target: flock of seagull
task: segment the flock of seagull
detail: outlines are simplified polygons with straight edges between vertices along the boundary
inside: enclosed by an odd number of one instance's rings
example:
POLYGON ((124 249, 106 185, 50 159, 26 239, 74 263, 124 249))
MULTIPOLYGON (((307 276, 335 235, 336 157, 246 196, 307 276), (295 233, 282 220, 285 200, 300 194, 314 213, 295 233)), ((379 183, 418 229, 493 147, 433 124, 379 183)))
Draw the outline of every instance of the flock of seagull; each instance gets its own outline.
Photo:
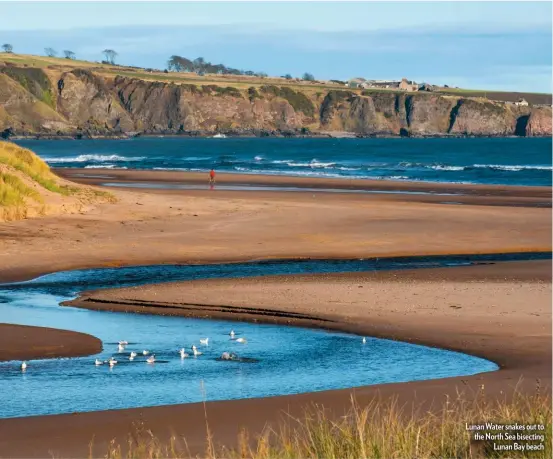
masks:
MULTIPOLYGON (((96 366, 107 364, 112 368, 119 362, 112 356, 109 360, 103 361, 97 358, 96 358, 94 362, 96 366)), ((146 350, 142 350, 142 356, 150 356, 146 359, 146 363, 151 364, 156 363, 155 354, 150 355, 150 351, 146 350)), ((231 340, 244 344, 248 342, 244 337, 236 338, 235 330, 231 330, 229 334, 231 340)), ((237 356, 233 353, 224 352, 221 357, 222 360, 234 360, 237 356)), ((123 352, 128 344, 128 341, 118 341, 118 352, 123 352)), ((192 345, 191 347, 194 358, 202 355, 202 352, 198 350, 197 345, 192 345)), ((189 355, 185 350, 185 348, 181 348, 179 352, 181 359, 189 357, 189 355)), ((209 338, 199 339, 200 344, 207 346, 209 343, 209 338)), ((129 361, 133 361, 138 354, 132 350, 129 356, 129 361)), ((26 361, 21 362, 21 369, 24 373, 28 366, 26 361)), ((366 338, 362 337, 362 343, 366 345, 366 338)))
MULTIPOLYGON (((107 364, 111 367, 113 367, 119 362, 112 356, 109 360, 103 361, 97 358, 94 362, 96 366, 107 364)), ((150 356, 146 359, 146 363, 151 364, 156 363, 155 354, 150 354, 149 350, 142 350, 142 356, 150 356)), ((233 329, 229 334, 231 340, 244 344, 248 342, 244 337, 236 338, 236 334, 233 329)), ((128 341, 118 341, 118 352, 123 352, 128 344, 128 341)), ((196 357, 203 355, 196 345, 192 345, 191 348, 193 356, 196 357)), ((182 360, 190 356, 183 347, 178 351, 182 360)), ((209 338, 204 338, 199 340, 200 344, 207 346, 209 345, 209 338)), ((230 360, 229 356, 235 356, 235 354, 230 354, 226 352, 220 357, 224 360, 230 360)), ((132 351, 129 356, 129 361, 133 361, 138 354, 134 351, 132 351)))

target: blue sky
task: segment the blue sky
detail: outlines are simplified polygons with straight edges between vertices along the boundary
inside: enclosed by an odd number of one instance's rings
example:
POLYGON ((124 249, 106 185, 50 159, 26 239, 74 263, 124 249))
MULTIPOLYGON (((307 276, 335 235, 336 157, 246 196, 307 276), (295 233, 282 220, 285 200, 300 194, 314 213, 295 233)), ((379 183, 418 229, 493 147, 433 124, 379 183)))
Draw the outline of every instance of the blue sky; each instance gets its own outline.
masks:
POLYGON ((202 56, 211 62, 278 75, 290 73, 296 77, 307 71, 319 78, 345 79, 358 76, 378 79, 407 77, 414 80, 470 88, 551 92, 552 21, 551 2, 205 2, 201 3, 149 2, 19 2, 2 2, 3 13, 0 42, 13 44, 15 52, 41 54, 46 46, 59 50, 70 49, 80 58, 94 61, 102 59, 100 51, 107 47, 119 52, 118 63, 164 69, 168 57, 174 53, 191 58, 202 56))

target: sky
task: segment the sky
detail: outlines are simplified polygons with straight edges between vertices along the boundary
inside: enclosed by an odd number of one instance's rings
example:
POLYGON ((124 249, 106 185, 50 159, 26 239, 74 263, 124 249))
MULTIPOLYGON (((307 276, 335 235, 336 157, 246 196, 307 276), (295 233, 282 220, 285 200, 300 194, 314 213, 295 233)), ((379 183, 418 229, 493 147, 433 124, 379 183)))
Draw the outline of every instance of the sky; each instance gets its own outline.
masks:
POLYGON ((552 52, 552 3, 547 2, 276 2, 28 2, 2 2, 2 25, 0 29, 0 42, 12 44, 16 53, 43 54, 45 46, 61 51, 70 48, 80 59, 99 61, 105 48, 117 50, 119 64, 164 69, 169 56, 175 54, 190 58, 202 56, 208 61, 246 70, 262 71, 272 75, 292 74, 297 77, 308 71, 321 79, 346 79, 356 77, 371 79, 400 79, 404 77, 420 82, 479 89, 544 92, 551 92, 552 52))

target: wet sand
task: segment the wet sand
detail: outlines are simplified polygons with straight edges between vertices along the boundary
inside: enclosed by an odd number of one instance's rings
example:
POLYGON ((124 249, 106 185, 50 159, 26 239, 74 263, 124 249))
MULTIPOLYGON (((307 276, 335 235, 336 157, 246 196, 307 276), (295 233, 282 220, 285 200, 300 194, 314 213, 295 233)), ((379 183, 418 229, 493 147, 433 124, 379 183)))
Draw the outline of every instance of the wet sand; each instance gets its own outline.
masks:
POLYGON ((0 323, 0 361, 42 359, 46 358, 75 357, 95 354, 102 350, 102 343, 99 339, 87 334, 65 330, 49 328, 17 325, 0 323))
MULTIPOLYGON (((0 224, 0 282, 16 281, 63 269, 155 263, 196 263, 291 258, 354 258, 383 256, 539 251, 551 251, 551 209, 551 188, 541 187, 489 187, 392 182, 354 184, 380 190, 415 190, 462 193, 454 196, 305 192, 194 190, 171 190, 109 189, 118 199, 118 204, 103 204, 84 214, 0 224), (440 204, 441 201, 463 201, 462 205, 440 204)), ((251 320, 276 320, 295 325, 323 327, 456 349, 489 358, 501 365, 502 370, 476 376, 358 388, 353 391, 361 404, 378 395, 385 399, 396 395, 401 403, 440 404, 446 394, 453 397, 459 389, 473 394, 483 383, 490 398, 511 391, 523 375, 523 390, 532 391, 538 378, 548 391, 551 384, 551 264, 541 261, 407 272, 247 279, 239 281, 207 281, 172 286, 150 306, 152 292, 159 292, 159 287, 101 293, 142 304, 117 305, 101 302, 93 307, 167 314, 167 305, 160 309, 160 301, 175 303, 170 310, 191 308, 183 314, 251 320), (261 316, 259 309, 270 310, 261 316)), ((139 419, 163 439, 172 434, 186 437, 191 453, 203 454, 205 437, 204 405, 186 405, 0 420, 0 457, 49 457, 54 450, 58 457, 88 457, 92 436, 101 456, 112 437, 123 444, 139 419)), ((310 403, 321 403, 337 416, 350 406, 351 389, 279 397, 206 403, 208 421, 217 441, 232 446, 242 426, 254 433, 290 414, 298 417, 310 403)), ((81 178, 65 175, 79 173, 114 176, 123 182, 205 183, 205 175, 132 171, 85 170, 57 172, 82 183, 100 183, 104 178, 81 178)), ((350 181, 250 176, 220 176, 217 183, 262 184, 335 188, 350 181)))
MULTIPOLYGON (((88 308, 135 312, 202 316, 328 328, 458 350, 490 359, 501 365, 499 371, 464 377, 363 387, 350 390, 337 390, 278 397, 205 403, 209 425, 217 443, 234 446, 241 428, 247 428, 253 436, 269 425, 273 427, 290 416, 300 417, 306 408, 315 403, 324 405, 334 417, 342 415, 350 405, 352 393, 361 406, 377 397, 384 401, 395 397, 410 410, 413 403, 423 409, 439 409, 446 394, 454 398, 459 390, 471 398, 484 385, 486 394, 491 400, 511 393, 517 385, 520 390, 534 392, 538 378, 543 392, 551 391, 551 263, 547 261, 530 262, 513 262, 467 267, 372 273, 329 275, 278 276, 235 280, 194 281, 88 293, 85 297, 105 300, 113 303, 84 302, 88 308), (299 321, 281 314, 303 314, 299 321), (224 311, 210 312, 209 307, 218 307, 224 311), (269 312, 260 316, 260 308, 269 312), (194 311, 184 310, 192 304, 194 311)), ((87 456, 89 440, 94 436, 97 455, 103 454, 112 437, 123 444, 139 419, 163 441, 171 436, 185 437, 190 451, 201 456, 205 449, 204 404, 192 404, 99 412, 0 420, 0 455, 12 457, 42 457, 49 451, 59 451, 62 457, 87 456)))
POLYGON ((239 196, 246 196, 242 193, 273 193, 279 189, 294 191, 307 190, 331 195, 325 199, 343 199, 341 192, 360 192, 361 196, 374 193, 371 197, 386 200, 399 200, 409 202, 425 202, 439 204, 473 204, 492 206, 547 207, 551 208, 552 199, 550 187, 539 187, 461 184, 358 179, 302 177, 222 173, 217 174, 216 184, 212 190, 207 186, 205 173, 191 172, 134 170, 101 170, 61 168, 55 171, 64 178, 85 184, 96 185, 114 184, 138 190, 146 188, 151 192, 161 191, 165 193, 178 192, 180 186, 184 191, 195 192, 194 188, 186 191, 186 187, 205 188, 200 194, 211 191, 225 190, 226 194, 237 192, 239 196), (333 198, 332 194, 339 196, 333 198))
MULTIPOLYGON (((0 224, 0 282, 22 280, 52 271, 92 267, 161 263, 205 263, 287 258, 348 258, 444 254, 551 251, 551 209, 536 207, 551 200, 551 189, 543 187, 486 187, 376 181, 364 184, 369 187, 448 191, 463 190, 466 196, 443 197, 427 195, 314 193, 310 192, 246 191, 199 190, 129 190, 108 188, 120 201, 115 204, 103 204, 86 213, 0 224), (439 204, 453 199, 466 201, 463 205, 439 204), (509 203, 525 204, 513 210, 509 203)), ((144 178, 162 183, 170 179, 190 183, 200 180, 201 175, 145 171, 82 170, 57 170, 76 181, 75 174, 112 175, 134 181, 144 178)), ((287 184, 330 187, 346 186, 350 181, 277 177, 220 175, 217 182, 247 180, 253 183, 287 184)))

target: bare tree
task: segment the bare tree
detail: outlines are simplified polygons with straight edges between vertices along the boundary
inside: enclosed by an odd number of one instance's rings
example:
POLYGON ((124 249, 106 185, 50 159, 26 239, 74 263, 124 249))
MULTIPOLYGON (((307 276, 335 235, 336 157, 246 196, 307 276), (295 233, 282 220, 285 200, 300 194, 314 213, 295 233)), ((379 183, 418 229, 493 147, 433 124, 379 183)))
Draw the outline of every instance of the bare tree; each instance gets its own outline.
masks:
POLYGON ((111 49, 106 49, 101 52, 105 55, 106 59, 106 61, 111 64, 115 64, 115 58, 117 57, 118 53, 115 51, 111 49))
POLYGON ((64 50, 63 52, 66 59, 75 59, 75 53, 69 50, 64 50))
POLYGON ((5 53, 12 53, 13 51, 13 46, 10 44, 4 44, 3 43, 2 48, 5 53))
POLYGON ((48 57, 56 57, 57 55, 57 51, 50 47, 48 47, 44 49, 45 53, 48 57))

